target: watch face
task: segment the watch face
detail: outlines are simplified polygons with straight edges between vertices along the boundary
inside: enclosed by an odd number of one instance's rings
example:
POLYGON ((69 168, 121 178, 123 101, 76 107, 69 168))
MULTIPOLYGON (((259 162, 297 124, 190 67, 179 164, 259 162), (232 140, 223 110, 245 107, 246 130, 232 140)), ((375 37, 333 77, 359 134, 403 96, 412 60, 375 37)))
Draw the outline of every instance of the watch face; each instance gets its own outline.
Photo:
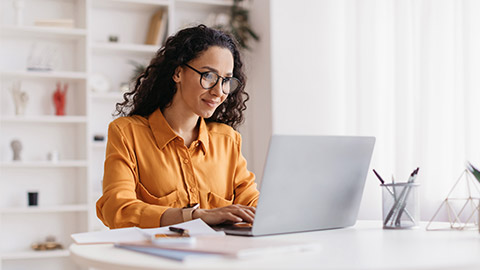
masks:
POLYGON ((95 74, 91 74, 89 80, 92 91, 97 92, 106 92, 110 91, 110 82, 108 78, 104 75, 99 73, 93 73, 95 74))

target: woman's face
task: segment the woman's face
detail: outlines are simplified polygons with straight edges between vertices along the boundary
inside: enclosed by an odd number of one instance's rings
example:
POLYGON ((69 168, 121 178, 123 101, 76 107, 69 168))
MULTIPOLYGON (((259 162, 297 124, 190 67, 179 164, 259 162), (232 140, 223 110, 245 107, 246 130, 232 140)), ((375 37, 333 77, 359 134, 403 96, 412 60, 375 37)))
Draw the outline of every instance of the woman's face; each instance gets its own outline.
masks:
MULTIPOLYGON (((204 89, 200 83, 201 75, 190 68, 186 66, 179 66, 173 77, 177 87, 177 91, 172 101, 172 106, 182 106, 185 113, 190 113, 195 114, 204 118, 208 118, 212 116, 217 107, 226 99, 227 95, 222 92, 222 79, 220 78, 215 86, 210 89, 204 89)), ((200 72, 211 71, 223 77, 229 77, 233 76, 234 61, 231 52, 227 49, 216 46, 212 46, 187 64, 200 72)))

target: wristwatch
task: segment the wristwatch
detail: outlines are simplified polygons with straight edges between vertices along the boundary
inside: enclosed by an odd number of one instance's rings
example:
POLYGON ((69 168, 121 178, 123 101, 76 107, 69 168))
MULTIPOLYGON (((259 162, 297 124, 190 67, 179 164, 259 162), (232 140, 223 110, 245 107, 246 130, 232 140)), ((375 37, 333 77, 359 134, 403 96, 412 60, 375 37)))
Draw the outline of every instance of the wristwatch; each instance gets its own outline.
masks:
POLYGON ((193 205, 192 205, 182 208, 182 212, 183 220, 184 222, 189 221, 193 219, 193 212, 200 207, 198 203, 193 205))

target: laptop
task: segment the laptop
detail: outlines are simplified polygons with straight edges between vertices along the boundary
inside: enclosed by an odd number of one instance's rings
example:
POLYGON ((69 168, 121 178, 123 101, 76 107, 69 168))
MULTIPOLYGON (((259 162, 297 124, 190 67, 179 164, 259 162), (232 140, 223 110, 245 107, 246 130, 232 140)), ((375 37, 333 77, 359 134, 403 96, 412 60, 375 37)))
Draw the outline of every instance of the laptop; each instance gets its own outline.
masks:
POLYGON ((223 226, 216 226, 215 229, 225 231, 226 235, 257 236, 341 228, 355 225, 375 141, 375 137, 273 135, 270 140, 263 176, 260 186, 260 194, 253 225, 243 223, 223 226))

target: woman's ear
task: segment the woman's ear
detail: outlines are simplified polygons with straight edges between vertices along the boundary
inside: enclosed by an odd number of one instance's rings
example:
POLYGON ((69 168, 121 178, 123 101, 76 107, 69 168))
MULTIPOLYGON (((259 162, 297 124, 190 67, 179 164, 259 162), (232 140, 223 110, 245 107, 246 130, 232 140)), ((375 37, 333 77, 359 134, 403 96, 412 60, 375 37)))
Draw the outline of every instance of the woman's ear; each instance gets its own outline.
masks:
POLYGON ((175 83, 179 83, 181 80, 181 73, 182 69, 179 65, 175 70, 173 77, 173 79, 175 83))

